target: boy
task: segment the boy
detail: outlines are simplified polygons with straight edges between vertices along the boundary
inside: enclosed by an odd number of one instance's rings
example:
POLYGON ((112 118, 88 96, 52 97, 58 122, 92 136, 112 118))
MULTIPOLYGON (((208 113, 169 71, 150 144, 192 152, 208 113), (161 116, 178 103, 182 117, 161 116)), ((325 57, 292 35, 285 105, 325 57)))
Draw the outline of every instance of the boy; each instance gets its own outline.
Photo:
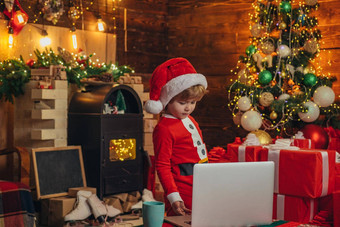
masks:
POLYGON ((153 133, 153 139, 155 154, 155 164, 158 175, 165 192, 165 203, 167 215, 184 215, 191 212, 192 198, 193 168, 194 164, 208 161, 206 148, 202 138, 202 134, 196 121, 189 115, 194 111, 196 104, 206 93, 207 83, 206 79, 202 74, 198 74, 190 62, 183 58, 175 58, 167 61, 156 68, 150 81, 150 99, 146 103, 145 108, 147 112, 157 114, 164 110, 164 112, 153 133))

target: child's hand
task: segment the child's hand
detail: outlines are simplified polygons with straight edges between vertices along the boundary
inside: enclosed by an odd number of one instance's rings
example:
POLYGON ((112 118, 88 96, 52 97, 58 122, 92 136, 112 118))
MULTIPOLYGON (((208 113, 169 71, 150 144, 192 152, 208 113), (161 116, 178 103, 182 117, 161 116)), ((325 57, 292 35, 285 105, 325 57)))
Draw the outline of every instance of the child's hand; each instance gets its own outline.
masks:
POLYGON ((189 213, 190 215, 191 212, 192 211, 185 207, 185 206, 183 201, 176 201, 172 203, 172 208, 174 212, 178 215, 182 215, 183 216, 187 213, 189 213))

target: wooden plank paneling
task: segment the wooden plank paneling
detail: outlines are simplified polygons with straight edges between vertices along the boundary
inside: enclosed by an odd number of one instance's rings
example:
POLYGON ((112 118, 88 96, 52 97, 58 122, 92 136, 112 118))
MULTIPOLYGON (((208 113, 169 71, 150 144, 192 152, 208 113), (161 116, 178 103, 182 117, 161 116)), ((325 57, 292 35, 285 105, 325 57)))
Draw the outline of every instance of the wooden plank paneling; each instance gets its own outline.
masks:
MULTIPOLYGON (((101 0, 94 1, 94 5, 84 12, 84 23, 79 19, 76 24, 77 29, 95 30, 96 15, 100 12, 107 25, 107 31, 111 33, 115 31, 113 17, 116 17, 117 35, 117 61, 121 64, 127 64, 134 68, 137 73, 142 73, 149 76, 143 77, 144 88, 149 89, 148 81, 154 69, 160 64, 171 57, 185 57, 193 64, 197 71, 207 76, 210 91, 198 104, 194 114, 201 126, 207 146, 211 148, 218 145, 222 146, 233 140, 235 136, 244 136, 246 132, 240 128, 234 127, 227 104, 226 86, 230 84, 231 75, 230 70, 236 66, 239 56, 245 54, 245 49, 249 44, 249 18, 248 14, 253 12, 252 4, 253 0, 140 0, 132 0, 116 1, 117 11, 113 11, 114 1, 101 0), (124 7, 127 11, 127 30, 124 32, 124 7), (124 45, 127 41, 127 49, 124 45)), ((340 93, 340 20, 340 1, 334 0, 319 0, 320 5, 319 10, 314 13, 318 18, 320 30, 323 36, 321 47, 328 51, 321 53, 318 61, 325 74, 336 76, 339 80, 333 85, 338 97, 340 93)), ((70 27, 70 22, 67 17, 68 1, 65 0, 65 13, 59 20, 57 26, 70 27)), ((29 0, 20 0, 32 19, 34 18, 34 4, 29 0), (30 4, 33 8, 29 10, 30 4)), ((83 1, 84 7, 90 6, 90 0, 83 1)), ((50 21, 44 24, 51 25, 50 21)), ((38 23, 42 22, 40 17, 38 23)))
MULTIPOLYGON (((231 114, 227 107, 228 100, 225 87, 231 83, 230 79, 234 77, 229 71, 236 66, 239 56, 245 54, 245 49, 249 44, 249 18, 248 13, 253 13, 253 9, 251 5, 254 1, 226 1, 212 0, 206 1, 202 0, 180 1, 169 0, 169 55, 173 57, 180 56, 185 57, 193 64, 197 71, 207 75, 210 91, 201 101, 197 106, 198 109, 194 111, 194 116, 201 126, 204 136, 205 141, 209 147, 220 145, 225 145, 229 142, 236 136, 244 136, 246 132, 242 129, 233 125, 231 114), (226 135, 225 138, 217 135, 226 135)), ((340 52, 339 48, 340 42, 340 22, 338 19, 340 16, 340 2, 335 0, 321 0, 319 10, 313 14, 319 19, 319 28, 323 36, 321 47, 328 50, 320 53, 320 59, 317 59, 325 74, 330 74, 337 77, 339 81, 334 84, 334 88, 337 96, 340 95, 340 52)))

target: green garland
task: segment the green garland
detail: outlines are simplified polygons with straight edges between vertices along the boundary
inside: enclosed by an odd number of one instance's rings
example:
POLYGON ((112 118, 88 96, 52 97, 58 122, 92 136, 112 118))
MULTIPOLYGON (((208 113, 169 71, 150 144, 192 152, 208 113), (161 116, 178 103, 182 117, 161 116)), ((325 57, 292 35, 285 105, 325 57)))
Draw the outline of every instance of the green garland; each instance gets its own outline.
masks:
POLYGON ((19 96, 24 94, 24 88, 25 84, 29 82, 30 76, 30 68, 26 65, 21 56, 20 60, 11 59, 0 62, 0 100, 4 100, 13 103, 15 97, 19 96))
POLYGON ((126 65, 118 66, 118 63, 114 64, 111 63, 107 64, 97 64, 93 61, 91 59, 94 55, 84 56, 80 56, 78 59, 73 57, 70 53, 66 52, 65 50, 59 49, 59 54, 57 54, 51 49, 46 48, 45 51, 41 52, 37 49, 34 53, 37 59, 35 61, 31 59, 26 64, 21 55, 19 60, 14 59, 10 59, 0 62, 0 101, 8 101, 12 103, 14 102, 14 98, 24 94, 24 87, 26 83, 28 83, 31 77, 31 68, 45 68, 51 65, 63 65, 66 67, 67 79, 69 84, 76 84, 80 87, 83 86, 83 79, 94 77, 100 77, 102 76, 109 77, 110 81, 117 82, 120 76, 124 75, 126 73, 134 73, 134 70, 130 67, 126 65))

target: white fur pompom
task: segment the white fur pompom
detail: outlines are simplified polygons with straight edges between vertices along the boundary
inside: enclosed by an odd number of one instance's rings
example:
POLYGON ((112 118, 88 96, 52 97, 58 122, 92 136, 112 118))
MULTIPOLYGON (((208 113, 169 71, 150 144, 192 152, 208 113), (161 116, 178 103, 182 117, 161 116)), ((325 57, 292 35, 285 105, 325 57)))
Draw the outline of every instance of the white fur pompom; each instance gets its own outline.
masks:
POLYGON ((146 101, 145 105, 145 109, 148 113, 155 114, 159 114, 163 109, 163 105, 159 100, 157 101, 153 100, 150 100, 146 101))

